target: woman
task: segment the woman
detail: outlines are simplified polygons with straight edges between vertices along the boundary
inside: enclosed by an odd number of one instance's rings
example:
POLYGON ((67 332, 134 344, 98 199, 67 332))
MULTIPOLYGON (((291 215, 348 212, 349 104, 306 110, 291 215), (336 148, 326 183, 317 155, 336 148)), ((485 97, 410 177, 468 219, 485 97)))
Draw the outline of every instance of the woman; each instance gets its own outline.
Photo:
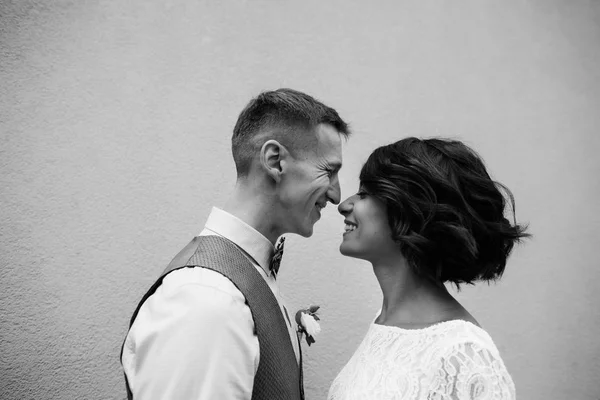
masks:
POLYGON ((360 191, 346 200, 337 208, 345 218, 345 231, 340 249, 341 254, 370 261, 383 293, 382 308, 356 352, 334 381, 329 392, 328 400, 373 399, 515 399, 514 384, 491 338, 479 325, 475 318, 448 292, 444 284, 448 282, 456 284, 495 280, 501 276, 514 243, 527 235, 523 227, 509 221, 504 216, 506 201, 499 188, 505 191, 511 203, 514 217, 514 201, 509 190, 491 179, 477 154, 460 141, 408 138, 374 150, 360 172, 360 191))

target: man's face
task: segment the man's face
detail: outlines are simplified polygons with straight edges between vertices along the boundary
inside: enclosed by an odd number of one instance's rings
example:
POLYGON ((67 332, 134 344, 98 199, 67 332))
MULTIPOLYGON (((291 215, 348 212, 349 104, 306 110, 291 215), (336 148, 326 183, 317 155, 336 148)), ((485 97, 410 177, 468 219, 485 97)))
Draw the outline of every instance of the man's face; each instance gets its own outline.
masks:
POLYGON ((281 186, 280 197, 283 214, 282 228, 285 233, 294 233, 306 237, 312 236, 313 226, 321 218, 321 211, 328 202, 338 204, 340 200, 340 189, 338 177, 338 173, 342 165, 342 137, 331 125, 321 124, 315 128, 316 144, 311 148, 306 149, 295 157, 290 157, 287 166, 287 170, 281 186))

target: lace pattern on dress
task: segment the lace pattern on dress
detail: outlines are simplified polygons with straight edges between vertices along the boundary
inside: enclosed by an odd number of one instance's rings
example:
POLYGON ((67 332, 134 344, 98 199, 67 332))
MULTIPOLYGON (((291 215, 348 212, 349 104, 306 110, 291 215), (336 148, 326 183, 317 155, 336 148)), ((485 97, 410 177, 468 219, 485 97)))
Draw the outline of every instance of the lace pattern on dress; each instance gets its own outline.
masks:
POLYGON ((388 399, 465 400, 512 400, 516 399, 514 384, 490 336, 482 329, 468 322, 455 320, 442 323, 423 329, 411 330, 372 324, 366 336, 355 353, 334 381, 329 392, 328 400, 388 399))

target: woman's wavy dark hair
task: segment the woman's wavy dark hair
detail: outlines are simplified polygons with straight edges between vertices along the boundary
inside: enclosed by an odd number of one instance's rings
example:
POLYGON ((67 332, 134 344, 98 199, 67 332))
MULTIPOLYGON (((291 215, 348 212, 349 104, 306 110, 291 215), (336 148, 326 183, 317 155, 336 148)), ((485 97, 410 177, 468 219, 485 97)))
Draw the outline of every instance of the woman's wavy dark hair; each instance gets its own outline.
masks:
POLYGON ((441 139, 429 139, 407 138, 389 145, 380 147, 371 154, 360 173, 361 189, 385 203, 393 238, 411 267, 419 274, 439 283, 452 282, 459 288, 461 283, 471 284, 479 280, 496 280, 503 274, 507 259, 515 243, 530 235, 525 232, 526 227, 516 224, 513 194, 503 185, 492 180, 478 154, 460 141, 441 139), (514 225, 504 215, 507 200, 500 190, 505 192, 511 206, 514 225))

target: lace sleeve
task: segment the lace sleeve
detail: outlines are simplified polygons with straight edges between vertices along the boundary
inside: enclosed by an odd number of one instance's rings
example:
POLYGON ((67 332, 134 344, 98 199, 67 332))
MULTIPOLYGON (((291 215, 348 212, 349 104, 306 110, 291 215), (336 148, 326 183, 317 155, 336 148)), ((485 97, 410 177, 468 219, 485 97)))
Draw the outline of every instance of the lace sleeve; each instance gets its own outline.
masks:
POLYGON ((427 399, 433 400, 516 400, 514 384, 500 357, 492 353, 489 349, 481 347, 473 343, 462 343, 453 347, 440 359, 438 371, 431 382, 427 399))

